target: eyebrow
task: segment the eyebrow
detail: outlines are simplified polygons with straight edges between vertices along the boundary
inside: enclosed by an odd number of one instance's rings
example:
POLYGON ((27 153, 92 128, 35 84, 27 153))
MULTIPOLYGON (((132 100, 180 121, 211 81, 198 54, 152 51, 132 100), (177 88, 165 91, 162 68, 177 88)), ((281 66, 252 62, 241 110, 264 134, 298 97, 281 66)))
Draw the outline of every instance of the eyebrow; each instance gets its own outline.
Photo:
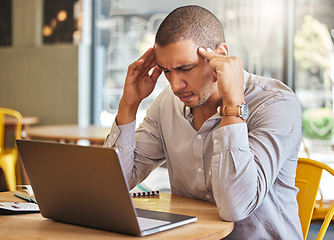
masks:
MULTIPOLYGON (((190 66, 194 66, 197 64, 190 64, 192 63, 188 64, 181 65, 175 68, 173 68, 171 69, 177 70, 178 69, 182 69, 190 66)), ((163 67, 158 64, 156 65, 163 70, 168 70, 168 69, 163 67)))

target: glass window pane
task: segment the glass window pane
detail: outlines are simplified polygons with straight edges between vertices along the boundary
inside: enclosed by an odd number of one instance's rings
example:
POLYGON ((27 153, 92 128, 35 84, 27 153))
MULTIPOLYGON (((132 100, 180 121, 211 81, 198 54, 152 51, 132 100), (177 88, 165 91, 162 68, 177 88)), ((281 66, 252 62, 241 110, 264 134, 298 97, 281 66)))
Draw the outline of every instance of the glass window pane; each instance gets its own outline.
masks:
POLYGON ((334 126, 333 105, 334 56, 333 39, 334 17, 333 18, 334 4, 333 0, 298 0, 296 3, 296 14, 295 18, 296 26, 296 31, 294 39, 295 75, 295 90, 303 109, 303 131, 306 142, 311 151, 332 151, 331 146, 334 126))
MULTIPOLYGON (((110 125, 117 111, 119 101, 122 95, 123 87, 128 65, 137 59, 150 47, 154 44, 155 33, 160 23, 170 11, 182 5, 193 4, 202 6, 213 12, 223 23, 226 34, 226 40, 231 54, 243 58, 245 69, 251 72, 283 80, 283 38, 282 11, 283 2, 279 0, 257 1, 233 0, 185 1, 180 2, 176 0, 164 1, 148 1, 122 0, 117 1, 105 0, 96 0, 95 5, 95 16, 94 75, 95 89, 101 88, 101 94, 97 93, 94 98, 95 106, 100 106, 95 102, 101 102, 101 125, 110 125)), ((142 118, 146 110, 168 82, 163 75, 158 79, 158 84, 151 96, 143 101, 140 107, 138 122, 142 118)))

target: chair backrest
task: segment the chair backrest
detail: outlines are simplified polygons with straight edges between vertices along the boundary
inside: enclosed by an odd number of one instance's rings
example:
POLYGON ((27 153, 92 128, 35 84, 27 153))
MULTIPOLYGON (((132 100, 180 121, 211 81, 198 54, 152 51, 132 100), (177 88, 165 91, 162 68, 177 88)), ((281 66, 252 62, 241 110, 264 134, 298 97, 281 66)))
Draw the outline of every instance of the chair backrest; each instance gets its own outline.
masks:
MULTIPOLYGON (((298 161, 295 184, 300 189, 297 196, 297 200, 299 207, 299 215, 301 223, 304 239, 306 239, 311 221, 312 216, 314 209, 315 204, 321 178, 323 170, 325 170, 334 176, 334 170, 327 165, 323 163, 313 160, 306 158, 299 158, 298 161)), ((334 214, 334 204, 327 214, 318 235, 317 239, 322 239, 334 214)))
POLYGON ((4 151, 5 137, 5 124, 6 116, 10 116, 16 118, 17 122, 14 129, 15 129, 15 139, 17 139, 21 138, 22 124, 22 115, 17 111, 12 109, 4 108, 0 108, 0 156, 3 151, 4 151))

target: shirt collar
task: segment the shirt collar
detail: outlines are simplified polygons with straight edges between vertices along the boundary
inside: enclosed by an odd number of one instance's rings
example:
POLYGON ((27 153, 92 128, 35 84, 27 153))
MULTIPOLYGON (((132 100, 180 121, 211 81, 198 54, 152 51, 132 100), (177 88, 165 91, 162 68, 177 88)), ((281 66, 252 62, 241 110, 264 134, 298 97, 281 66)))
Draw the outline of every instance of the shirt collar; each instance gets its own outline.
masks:
POLYGON ((185 119, 187 119, 192 125, 193 120, 193 116, 191 112, 191 108, 187 106, 184 104, 184 108, 183 112, 185 119))
MULTIPOLYGON (((185 119, 192 125, 193 125, 193 115, 191 111, 191 108, 185 105, 184 106, 183 114, 185 119)), ((218 113, 217 111, 217 113, 210 117, 207 121, 211 120, 218 121, 222 118, 221 117, 218 113)))
POLYGON ((248 80, 250 77, 250 73, 246 72, 248 71, 243 70, 244 80, 244 86, 243 84, 244 88, 244 92, 245 92, 248 80))

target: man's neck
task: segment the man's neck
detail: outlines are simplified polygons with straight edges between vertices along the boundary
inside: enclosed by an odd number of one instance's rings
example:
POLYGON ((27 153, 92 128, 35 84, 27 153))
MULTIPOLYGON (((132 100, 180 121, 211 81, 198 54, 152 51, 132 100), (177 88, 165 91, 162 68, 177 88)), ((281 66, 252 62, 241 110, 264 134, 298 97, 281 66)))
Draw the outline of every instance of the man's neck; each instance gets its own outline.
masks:
POLYGON ((193 117, 193 126, 196 131, 198 131, 204 123, 207 120, 211 117, 216 113, 217 113, 217 109, 221 102, 220 98, 214 98, 214 96, 211 96, 207 101, 206 103, 199 107, 193 108, 191 109, 193 117))

